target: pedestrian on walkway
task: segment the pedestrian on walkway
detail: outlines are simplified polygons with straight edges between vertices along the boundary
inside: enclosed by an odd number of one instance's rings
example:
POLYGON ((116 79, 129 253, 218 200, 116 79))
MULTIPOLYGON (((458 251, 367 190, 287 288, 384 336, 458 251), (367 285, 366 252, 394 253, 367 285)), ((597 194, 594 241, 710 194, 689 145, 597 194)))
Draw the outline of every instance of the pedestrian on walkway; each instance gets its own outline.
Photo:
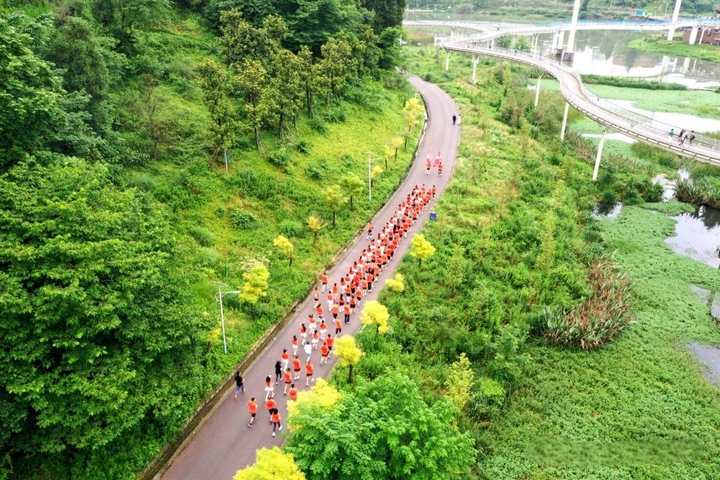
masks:
POLYGON ((282 380, 282 376, 283 368, 282 363, 279 359, 275 364, 275 383, 276 385, 281 378, 282 380))
POLYGON ((331 335, 332 334, 328 334, 326 341, 329 351, 333 351, 332 350, 334 344, 334 340, 331 335))
POLYGON ((674 137, 675 133, 674 128, 671 128, 671 129, 669 133, 670 138, 672 139, 674 137))
POLYGON ((695 136, 694 131, 691 131, 687 136, 689 146, 690 145, 692 145, 692 143, 695 138, 695 136))
POLYGON ((331 311, 332 311, 332 315, 334 320, 337 320, 339 312, 339 309, 340 307, 338 303, 333 303, 331 311))
POLYGON ((327 334, 327 326, 324 320, 323 320, 320 325, 320 340, 324 340, 326 338, 327 334))
POLYGON ((287 368, 284 373, 284 390, 283 394, 287 396, 287 391, 289 387, 289 386, 292 382, 292 376, 291 372, 289 368, 287 368))
POLYGON ((294 383, 292 383, 290 389, 288 393, 292 401, 297 401, 298 395, 298 391, 294 383))
POLYGON ((267 376, 266 379, 265 395, 265 399, 266 401, 270 398, 274 397, 274 387, 271 376, 267 376))
MULTIPOLYGON (((345 304, 343 308, 344 316, 344 323, 347 324, 351 321, 350 320, 351 308, 349 304, 345 304)), ((337 331, 337 326, 336 328, 336 334, 341 333, 337 331)))
POLYGON ((457 117, 454 113, 452 116, 452 124, 455 125, 457 120, 457 117))
POLYGON ((320 337, 318 330, 315 330, 313 333, 311 342, 312 346, 312 349, 317 350, 319 345, 320 337))
POLYGON ((313 293, 313 300, 316 302, 318 302, 320 297, 320 292, 318 288, 316 288, 313 293))
POLYGON ((341 323, 340 319, 336 318, 334 322, 335 324, 335 334, 337 335, 341 333, 342 333, 342 321, 341 323))
POLYGON ((312 346, 310 343, 306 343, 304 346, 304 351, 306 355, 306 362, 310 360, 312 352, 312 346))
POLYGON ((307 332, 307 328, 304 323, 301 323, 301 325, 299 329, 302 340, 302 341, 303 346, 306 342, 307 332))
MULTIPOLYGON (((272 411, 276 408, 277 404, 277 402, 273 399, 275 398, 271 398, 267 400, 266 399, 265 406, 269 413, 270 417, 272 416, 272 411)), ((270 423, 272 421, 270 418, 270 423)))
POLYGON ((241 375, 239 370, 238 370, 234 378, 236 383, 236 388, 234 396, 234 399, 237 400, 238 394, 240 392, 245 393, 244 385, 244 381, 242 375, 241 375))
POLYGON ((310 386, 309 385, 312 380, 312 378, 314 371, 314 369, 311 361, 309 360, 308 360, 305 366, 306 372, 306 386, 310 386))
POLYGON ((280 420, 279 410, 275 407, 271 416, 271 421, 273 425, 273 429, 272 436, 275 437, 276 435, 276 429, 277 427, 277 431, 281 431, 282 427, 280 423, 281 419, 280 420))
POLYGON ((442 175, 443 167, 442 161, 440 161, 440 163, 438 165, 438 176, 440 176, 442 175))
POLYGON ((293 352, 292 356, 297 356, 297 353, 299 345, 298 339, 296 335, 293 335, 293 337, 291 341, 293 352))
POLYGON ((430 152, 429 152, 426 158, 425 165, 426 163, 426 175, 429 175, 431 168, 432 165, 431 156, 430 152))
POLYGON ((250 420, 248 424, 249 427, 252 427, 254 423, 256 418, 257 408, 257 404, 255 400, 255 397, 252 397, 250 401, 247 404, 250 415, 250 420))
POLYGON ((328 284, 329 278, 327 274, 327 272, 324 272, 321 278, 322 288, 322 293, 324 293, 328 284))
POLYGON ((293 360, 294 380, 298 380, 300 379, 301 369, 301 362, 298 356, 295 356, 293 360))
POLYGON ((321 347, 321 358, 320 365, 324 365, 326 364, 328 359, 329 349, 327 345, 327 342, 323 342, 322 346, 321 347))
POLYGON ((283 350, 283 352, 281 355, 282 367, 281 367, 283 371, 288 368, 290 355, 285 347, 283 350))
POLYGON ((367 226, 367 240, 370 240, 372 237, 373 228, 373 224, 369 222, 367 226))

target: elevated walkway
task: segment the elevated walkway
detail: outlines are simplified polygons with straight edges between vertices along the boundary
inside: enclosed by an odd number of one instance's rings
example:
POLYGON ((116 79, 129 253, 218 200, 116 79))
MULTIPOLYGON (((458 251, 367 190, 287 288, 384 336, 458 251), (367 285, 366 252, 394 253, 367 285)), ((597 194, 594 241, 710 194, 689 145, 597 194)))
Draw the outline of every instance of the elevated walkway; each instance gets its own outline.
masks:
MULTIPOLYGON (((584 86, 579 75, 569 67, 546 55, 526 53, 508 49, 494 48, 480 44, 512 31, 516 34, 539 33, 552 33, 552 31, 542 30, 538 27, 526 26, 521 31, 519 27, 500 28, 486 24, 471 24, 473 29, 484 33, 465 37, 448 37, 441 45, 446 51, 468 54, 475 56, 490 56, 511 61, 535 68, 550 75, 558 80, 562 95, 572 107, 603 126, 635 139, 687 158, 720 167, 720 141, 697 133, 691 145, 686 142, 681 147, 677 135, 683 126, 667 125, 637 113, 622 108, 596 96, 584 86), (677 136, 670 138, 669 133, 672 128, 677 136)), ((467 22, 433 22, 438 26, 446 26, 456 28, 466 28, 467 22)), ((428 22, 406 22, 405 25, 419 25, 428 26, 428 22)))

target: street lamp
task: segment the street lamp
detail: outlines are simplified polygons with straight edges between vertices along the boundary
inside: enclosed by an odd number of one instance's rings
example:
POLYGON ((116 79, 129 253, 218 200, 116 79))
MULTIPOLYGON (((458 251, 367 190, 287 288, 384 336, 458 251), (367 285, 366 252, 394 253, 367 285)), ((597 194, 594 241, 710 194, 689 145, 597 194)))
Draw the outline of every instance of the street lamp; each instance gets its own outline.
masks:
POLYGON ((366 152, 368 156, 368 184, 369 200, 371 203, 372 197, 372 152, 366 152))
POLYGON ((237 294, 241 292, 238 290, 225 291, 224 293, 222 290, 222 286, 227 286, 226 284, 219 282, 211 282, 218 286, 218 296, 220 307, 221 321, 221 325, 223 341, 224 353, 227 354, 227 346, 225 329, 225 325, 223 304, 222 297, 223 293, 226 294, 237 294))

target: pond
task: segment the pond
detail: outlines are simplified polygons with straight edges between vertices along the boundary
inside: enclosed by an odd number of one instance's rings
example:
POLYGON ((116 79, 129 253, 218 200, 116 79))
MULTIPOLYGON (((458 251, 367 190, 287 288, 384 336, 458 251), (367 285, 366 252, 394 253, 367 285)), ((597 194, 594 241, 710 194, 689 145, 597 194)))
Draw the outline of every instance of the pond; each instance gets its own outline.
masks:
POLYGON ((686 256, 715 267, 720 267, 720 258, 717 251, 720 246, 720 210, 713 209, 705 206, 701 206, 693 213, 684 213, 674 218, 676 222, 676 236, 667 238, 666 242, 676 253, 686 256))

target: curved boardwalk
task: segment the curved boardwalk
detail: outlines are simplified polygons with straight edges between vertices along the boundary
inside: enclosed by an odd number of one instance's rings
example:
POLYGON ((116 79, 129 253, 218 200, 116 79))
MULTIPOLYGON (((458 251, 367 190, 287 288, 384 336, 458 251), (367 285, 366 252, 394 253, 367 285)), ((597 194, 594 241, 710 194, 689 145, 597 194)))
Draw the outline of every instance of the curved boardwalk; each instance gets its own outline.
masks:
MULTIPOLYGON (((671 126, 661 125, 651 119, 623 109, 611 104, 592 93, 584 86, 579 75, 569 67, 547 56, 529 53, 517 52, 513 50, 487 47, 480 44, 503 33, 499 30, 469 37, 451 37, 442 44, 442 48, 449 51, 477 56, 491 56, 508 60, 535 68, 556 78, 560 84, 561 93, 572 107, 603 126, 626 135, 634 139, 663 149, 684 157, 720 167, 720 149, 716 140, 697 134, 692 144, 679 145, 677 137, 670 137, 668 133, 671 126)), ((468 28, 467 22, 454 24, 458 28, 468 28)), ((672 126, 678 134, 683 126, 672 126)), ((445 22, 443 26, 451 26, 452 22, 445 22)), ((607 28, 613 28, 611 23, 607 28)), ((481 25, 478 29, 486 27, 481 25)))
MULTIPOLYGON (((298 309, 292 321, 287 325, 244 374, 246 393, 233 401, 234 388, 221 400, 219 405, 184 446, 169 468, 158 477, 164 480, 230 480, 236 471, 254 463, 256 450, 282 444, 287 428, 283 429, 281 436, 272 437, 267 411, 262 404, 264 399, 264 380, 267 375, 274 376, 274 366, 284 348, 290 349, 292 335, 297 335, 299 326, 313 310, 313 302, 310 296, 298 309), (247 427, 249 417, 245 403, 254 396, 259 405, 256 425, 252 428, 247 427)), ((450 96, 436 86, 414 77, 409 80, 425 99, 429 120, 426 132, 414 163, 405 181, 374 219, 373 224, 378 228, 388 222, 397 206, 412 190, 415 185, 436 186, 438 195, 444 190, 452 172, 461 128, 452 125, 452 115, 459 112, 450 96), (425 157, 430 150, 435 154, 439 149, 442 153, 445 172, 440 178, 434 170, 428 177, 425 170, 425 157)), ((393 258, 378 279, 372 292, 365 297, 353 315, 350 324, 343 326, 343 333, 354 334, 360 327, 359 316, 365 302, 376 299, 386 279, 393 275, 401 259, 408 249, 412 235, 419 230, 432 209, 428 207, 418 220, 407 238, 400 243, 393 258)), ((365 235, 361 235, 329 274, 331 285, 347 272, 367 245, 365 235)), ((315 378, 327 376, 336 360, 331 353, 328 365, 319 365, 319 352, 314 350, 315 378)), ((282 382, 275 387, 275 397, 278 402, 283 426, 287 416, 286 397, 282 396, 282 382)), ((303 374, 296 384, 303 391, 305 382, 303 374)), ((335 332, 329 323, 328 333, 335 332)), ((303 361, 302 346, 298 353, 303 361)))

